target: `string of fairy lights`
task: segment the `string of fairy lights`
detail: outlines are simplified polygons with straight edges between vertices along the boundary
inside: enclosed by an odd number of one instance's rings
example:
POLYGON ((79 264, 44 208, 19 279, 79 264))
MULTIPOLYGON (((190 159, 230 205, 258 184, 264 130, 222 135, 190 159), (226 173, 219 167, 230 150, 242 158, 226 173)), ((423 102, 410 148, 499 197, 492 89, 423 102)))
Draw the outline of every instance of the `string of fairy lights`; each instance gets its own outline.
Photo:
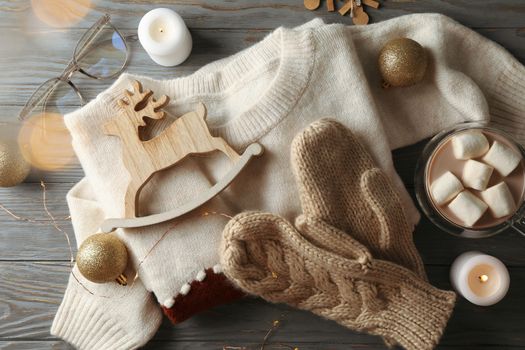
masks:
MULTIPOLYGON (((67 230, 63 228, 60 222, 72 220, 70 216, 60 217, 56 217, 49 208, 48 203, 48 193, 46 183, 40 179, 40 186, 42 193, 41 197, 42 207, 45 214, 46 218, 25 217, 18 214, 0 202, 0 210, 5 213, 14 220, 31 224, 41 224, 48 225, 54 228, 58 233, 62 234, 67 244, 67 249, 69 257, 68 261, 72 275, 79 284, 91 295, 103 298, 120 298, 123 296, 113 294, 112 296, 102 295, 91 290, 75 275, 73 268, 75 263, 75 259, 73 245, 67 230)), ((270 343, 271 338, 283 324, 287 312, 281 314, 278 318, 272 321, 257 349, 262 350, 279 349, 300 350, 299 347, 294 346, 284 343, 270 343)), ((148 257, 154 250, 176 226, 176 223, 166 230, 147 252, 137 265, 136 273, 131 282, 131 287, 139 277, 139 273, 140 267, 148 257)), ((222 350, 252 350, 253 348, 242 346, 224 345, 222 350)), ((222 216, 228 219, 233 218, 229 215, 224 213, 214 212, 205 212, 200 215, 206 218, 206 216, 217 215, 222 216)))

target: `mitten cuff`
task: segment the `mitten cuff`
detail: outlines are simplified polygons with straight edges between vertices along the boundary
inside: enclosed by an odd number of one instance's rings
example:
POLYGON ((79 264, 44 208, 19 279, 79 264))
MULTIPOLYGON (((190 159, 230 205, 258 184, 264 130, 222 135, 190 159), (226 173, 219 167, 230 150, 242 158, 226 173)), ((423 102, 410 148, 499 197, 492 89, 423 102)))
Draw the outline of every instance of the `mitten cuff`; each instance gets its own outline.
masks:
POLYGON ((450 291, 446 291, 438 289, 423 281, 418 279, 414 276, 413 280, 409 279, 400 286, 400 291, 396 298, 390 301, 387 313, 381 315, 381 321, 377 330, 377 334, 400 345, 407 350, 421 350, 432 349, 438 344, 453 310, 456 298, 455 292, 450 291))
POLYGON ((80 286, 72 275, 68 286, 51 328, 51 334, 57 336, 73 345, 78 349, 124 350, 137 348, 144 345, 154 334, 160 325, 162 317, 161 312, 138 280, 133 286, 116 288, 131 288, 123 292, 116 292, 109 287, 103 286, 95 291, 95 295, 90 294, 80 286), (123 293, 123 297, 119 298, 119 293, 123 293), (98 296, 97 293, 105 293, 98 296))

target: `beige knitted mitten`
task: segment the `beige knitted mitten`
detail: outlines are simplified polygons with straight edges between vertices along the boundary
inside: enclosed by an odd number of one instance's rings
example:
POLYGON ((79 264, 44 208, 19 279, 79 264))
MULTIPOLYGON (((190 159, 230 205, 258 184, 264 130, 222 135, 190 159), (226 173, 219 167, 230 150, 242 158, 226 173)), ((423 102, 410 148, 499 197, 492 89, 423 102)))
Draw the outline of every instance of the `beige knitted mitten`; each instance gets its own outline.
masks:
POLYGON ((312 125, 294 139, 292 150, 292 162, 299 189, 304 214, 296 220, 297 229, 285 220, 272 214, 256 213, 243 213, 232 219, 225 229, 220 253, 222 266, 227 276, 234 281, 244 290, 273 302, 283 302, 333 320, 352 329, 382 336, 388 345, 398 344, 408 349, 431 349, 437 344, 454 306, 455 293, 436 289, 417 276, 424 276, 423 264, 412 242, 410 228, 405 218, 398 196, 382 171, 374 166, 373 161, 355 137, 339 123, 329 120, 322 120, 312 125), (379 259, 389 259, 408 267, 412 271, 388 261, 379 259))
POLYGON ((372 258, 366 248, 345 233, 320 221, 313 220, 307 233, 301 233, 286 220, 272 214, 250 212, 238 215, 230 221, 225 229, 220 253, 222 266, 226 275, 245 291, 276 303, 285 303, 335 321, 353 330, 381 336, 387 340, 389 345, 398 344, 409 350, 419 350, 432 349, 438 342, 454 307, 455 293, 437 289, 417 276, 411 271, 393 263, 372 258))
POLYGON ((408 223, 400 199, 387 178, 375 165, 369 154, 351 131, 338 122, 328 119, 320 119, 296 136, 292 145, 292 165, 298 185, 304 216, 297 219, 296 225, 300 228, 306 224, 305 217, 319 219, 351 235, 357 240, 368 247, 375 257, 394 262, 410 269, 426 280, 424 266, 412 240, 412 228, 408 223))

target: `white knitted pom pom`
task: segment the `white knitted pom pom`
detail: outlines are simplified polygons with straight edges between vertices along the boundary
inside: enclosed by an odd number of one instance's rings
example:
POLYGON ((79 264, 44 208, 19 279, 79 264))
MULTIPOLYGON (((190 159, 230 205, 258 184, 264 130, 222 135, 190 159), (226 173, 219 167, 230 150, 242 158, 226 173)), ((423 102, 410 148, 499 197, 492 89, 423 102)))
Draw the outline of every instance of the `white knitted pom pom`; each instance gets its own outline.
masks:
POLYGON ((516 204, 512 195, 508 187, 505 182, 501 182, 489 188, 482 192, 481 193, 481 197, 489 207, 492 214, 497 218, 503 217, 512 214, 516 209, 516 204))
POLYGON ((216 274, 222 273, 223 269, 222 271, 222 266, 219 264, 215 265, 213 267, 213 272, 216 274))
POLYGON ((191 288, 190 284, 186 283, 181 287, 180 294, 185 295, 186 295, 190 292, 191 288))
POLYGON ((490 166, 480 162, 473 160, 467 160, 464 167, 462 175, 462 179, 463 183, 466 187, 472 188, 480 191, 486 189, 494 168, 490 166))
POLYGON ((434 201, 437 205, 441 205, 447 202, 456 196, 460 192, 463 190, 463 185, 456 176, 449 171, 442 175, 432 183, 431 187, 431 191, 432 197, 434 201))
POLYGON ((466 159, 475 158, 481 156, 486 153, 489 148, 489 143, 487 139, 484 134, 479 131, 467 131, 454 136, 452 139, 452 143, 453 153, 456 159, 466 159))
POLYGON ((507 146, 495 140, 493 144, 487 153, 482 159, 486 163, 490 165, 496 169, 502 176, 508 176, 518 165, 522 158, 521 155, 516 152, 507 146))
POLYGON ((488 208, 487 204, 477 197, 471 193, 469 191, 465 190, 458 195, 448 206, 454 215, 455 215, 462 221, 464 225, 468 227, 472 227, 481 217, 488 208))
POLYGON ((200 282, 202 282, 206 277, 206 272, 204 270, 200 270, 202 271, 199 271, 196 277, 196 280, 200 282))
POLYGON ((173 307, 174 303, 175 303, 175 299, 174 298, 170 298, 170 299, 165 300, 163 304, 164 307, 169 308, 173 307))

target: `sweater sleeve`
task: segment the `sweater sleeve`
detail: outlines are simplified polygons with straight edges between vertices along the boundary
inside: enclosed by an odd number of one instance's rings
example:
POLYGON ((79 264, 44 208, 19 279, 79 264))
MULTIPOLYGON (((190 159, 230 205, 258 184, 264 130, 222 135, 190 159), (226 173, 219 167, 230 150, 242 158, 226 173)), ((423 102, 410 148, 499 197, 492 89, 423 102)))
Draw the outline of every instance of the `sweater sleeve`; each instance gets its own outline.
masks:
MULTIPOLYGON (((153 297, 138 279, 132 286, 121 287, 115 283, 99 284, 92 283, 83 278, 75 265, 73 272, 76 276, 70 275, 68 286, 51 328, 51 334, 59 337, 74 345, 77 349, 133 349, 144 345, 154 334, 160 325, 162 317, 160 308, 156 304, 153 297), (85 288, 74 278, 76 277, 87 288, 85 288)), ((79 244, 91 234, 97 231, 99 224, 104 217, 102 210, 93 199, 91 187, 85 178, 69 192, 67 198, 77 242, 79 244)))
POLYGON ((520 118, 525 112, 525 103, 521 97, 525 92, 525 68, 509 53, 499 45, 443 15, 435 14, 418 14, 401 17, 366 27, 354 26, 347 28, 347 32, 354 44, 363 66, 376 103, 383 119, 388 140, 392 149, 398 148, 417 142, 457 123, 468 121, 486 121, 491 120, 493 124, 514 136, 521 142, 525 142, 525 128, 520 127, 520 118), (406 37, 414 39, 424 47, 429 57, 429 66, 423 81, 411 87, 382 89, 381 79, 376 63, 380 50, 388 40, 399 37, 406 37))

